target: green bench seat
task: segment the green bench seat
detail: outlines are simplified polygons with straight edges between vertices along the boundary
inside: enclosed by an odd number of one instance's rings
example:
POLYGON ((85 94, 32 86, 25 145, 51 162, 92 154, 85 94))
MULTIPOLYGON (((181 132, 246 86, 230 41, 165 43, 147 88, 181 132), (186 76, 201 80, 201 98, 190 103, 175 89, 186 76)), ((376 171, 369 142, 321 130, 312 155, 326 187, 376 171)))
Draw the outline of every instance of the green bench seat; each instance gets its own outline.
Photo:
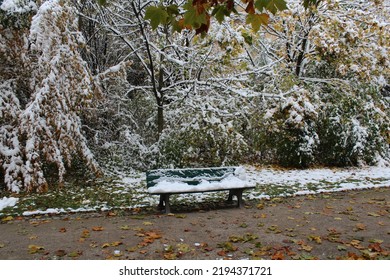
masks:
POLYGON ((233 196, 237 196, 237 206, 241 207, 243 203, 242 198, 242 194, 245 189, 253 188, 253 186, 249 186, 245 177, 245 171, 243 167, 217 167, 213 168, 197 168, 175 169, 161 169, 151 170, 146 173, 146 181, 149 194, 154 195, 160 195, 159 209, 165 209, 166 214, 170 212, 170 206, 169 199, 170 195, 175 194, 194 193, 220 191, 229 191, 228 202, 232 202, 233 196))

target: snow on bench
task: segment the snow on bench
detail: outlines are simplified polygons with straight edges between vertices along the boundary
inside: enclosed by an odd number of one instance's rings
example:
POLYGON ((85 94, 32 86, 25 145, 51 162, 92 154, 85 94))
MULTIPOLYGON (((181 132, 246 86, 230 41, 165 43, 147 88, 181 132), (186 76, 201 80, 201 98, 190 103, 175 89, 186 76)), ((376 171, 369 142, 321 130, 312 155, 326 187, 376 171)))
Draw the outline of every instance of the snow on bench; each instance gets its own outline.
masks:
POLYGON ((238 208, 242 206, 242 194, 245 189, 253 188, 253 186, 249 186, 246 180, 245 168, 241 167, 217 167, 213 168, 161 169, 148 171, 146 175, 147 179, 147 185, 149 194, 154 195, 160 195, 159 209, 164 209, 164 204, 166 213, 170 213, 169 195, 174 194, 193 193, 219 191, 229 191, 228 202, 232 202, 233 196, 237 197, 238 208))

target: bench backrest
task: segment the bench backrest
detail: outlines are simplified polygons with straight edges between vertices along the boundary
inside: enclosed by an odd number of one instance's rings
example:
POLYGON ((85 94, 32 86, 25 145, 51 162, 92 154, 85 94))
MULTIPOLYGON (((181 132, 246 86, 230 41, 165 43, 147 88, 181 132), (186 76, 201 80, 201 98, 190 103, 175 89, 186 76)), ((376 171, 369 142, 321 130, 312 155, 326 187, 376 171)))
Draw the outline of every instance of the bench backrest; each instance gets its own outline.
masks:
POLYGON ((219 167, 215 168, 198 168, 176 169, 163 169, 151 170, 146 173, 146 179, 148 188, 152 187, 162 181, 183 182, 187 183, 189 185, 196 185, 205 180, 208 181, 220 181, 230 175, 234 173, 237 167, 219 167))

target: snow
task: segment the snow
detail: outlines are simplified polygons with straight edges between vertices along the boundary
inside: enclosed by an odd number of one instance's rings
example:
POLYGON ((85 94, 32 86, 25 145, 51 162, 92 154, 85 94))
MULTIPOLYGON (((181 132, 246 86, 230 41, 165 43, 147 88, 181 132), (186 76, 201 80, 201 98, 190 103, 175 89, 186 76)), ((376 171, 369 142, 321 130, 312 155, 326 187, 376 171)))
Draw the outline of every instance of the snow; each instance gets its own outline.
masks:
POLYGON ((229 175, 228 177, 218 182, 209 181, 203 180, 200 184, 196 185, 190 185, 186 183, 182 182, 178 182, 170 181, 165 180, 158 183, 153 187, 149 188, 148 191, 150 194, 167 193, 171 193, 194 192, 203 192, 220 190, 225 189, 231 189, 242 188, 247 186, 247 182, 233 175, 229 175))
MULTIPOLYGON (((149 193, 145 183, 146 177, 144 173, 135 172, 118 174, 120 180, 112 185, 103 187, 109 188, 112 193, 121 191, 125 198, 127 192, 132 194, 131 202, 126 201, 120 208, 124 209, 153 206, 158 204, 158 196, 150 195, 154 192, 158 192, 160 188, 174 192, 174 188, 187 188, 186 191, 193 191, 197 193, 178 195, 175 199, 175 203, 186 202, 202 202, 212 199, 220 198, 226 195, 222 192, 206 192, 212 190, 216 190, 223 187, 238 188, 246 186, 255 188, 244 192, 242 197, 246 200, 268 199, 272 196, 291 196, 365 189, 373 188, 390 187, 390 166, 380 166, 356 168, 324 168, 302 169, 288 169, 260 168, 252 166, 246 166, 237 171, 235 176, 226 177, 222 182, 216 183, 206 181, 195 187, 182 183, 173 183, 165 180, 158 183, 149 193), (278 191, 278 194, 271 194, 272 191, 278 191)), ((38 209, 30 211, 24 211, 21 215, 28 216, 50 214, 78 213, 111 210, 117 206, 110 206, 106 201, 101 201, 99 205, 93 205, 91 197, 85 197, 79 208, 58 208, 38 209)), ((18 206, 19 198, 0 198, 0 216, 2 215, 1 211, 6 207, 18 206)))
POLYGON ((0 199, 0 211, 7 207, 12 207, 16 205, 19 199, 18 198, 10 197, 9 198, 5 197, 0 199))
POLYGON ((8 13, 24 13, 37 10, 37 7, 34 1, 16 0, 4 0, 1 5, 0 9, 8 13))

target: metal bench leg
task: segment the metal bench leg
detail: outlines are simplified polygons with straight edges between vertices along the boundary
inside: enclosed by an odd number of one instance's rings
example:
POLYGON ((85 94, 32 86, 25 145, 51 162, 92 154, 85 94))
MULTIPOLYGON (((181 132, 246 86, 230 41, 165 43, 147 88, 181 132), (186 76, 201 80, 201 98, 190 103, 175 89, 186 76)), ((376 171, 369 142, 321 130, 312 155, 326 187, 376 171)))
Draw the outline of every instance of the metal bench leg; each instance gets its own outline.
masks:
POLYGON ((227 201, 228 204, 232 204, 233 202, 233 197, 234 193, 233 190, 229 190, 229 195, 227 201))
POLYGON ((165 206, 165 212, 166 214, 170 213, 170 209, 169 196, 170 196, 169 194, 165 194, 164 196, 165 206))
POLYGON ((237 198, 237 205, 238 207, 242 207, 243 205, 242 195, 243 193, 243 189, 234 189, 229 191, 229 196, 227 202, 229 203, 233 203, 233 196, 236 196, 237 198))
POLYGON ((238 202, 237 206, 240 208, 243 206, 242 193, 243 195, 243 189, 238 189, 236 193, 237 198, 238 202))
POLYGON ((164 208, 164 195, 162 194, 160 194, 160 201, 158 207, 159 210, 163 210, 164 208))

